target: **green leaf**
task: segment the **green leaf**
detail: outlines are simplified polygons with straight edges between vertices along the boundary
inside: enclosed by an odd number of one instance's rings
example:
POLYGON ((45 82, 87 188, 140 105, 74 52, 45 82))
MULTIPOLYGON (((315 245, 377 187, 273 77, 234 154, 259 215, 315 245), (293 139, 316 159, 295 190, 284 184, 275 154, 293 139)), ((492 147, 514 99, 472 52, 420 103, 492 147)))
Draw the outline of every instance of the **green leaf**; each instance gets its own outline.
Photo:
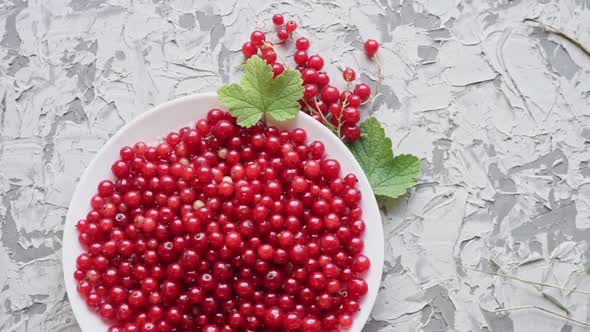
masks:
POLYGON ((411 188, 416 185, 416 180, 420 173, 421 162, 416 156, 410 155, 399 155, 394 157, 391 140, 385 134, 385 132, 376 118, 372 117, 363 122, 360 126, 363 136, 355 142, 348 145, 351 151, 363 169, 369 181, 376 196, 383 196, 389 198, 396 198, 406 193, 407 189, 411 188))
POLYGON ((244 127, 250 127, 254 125, 266 114, 278 121, 284 121, 295 117, 300 108, 298 101, 303 95, 303 91, 301 75, 297 70, 288 69, 274 79, 272 67, 263 60, 257 56, 252 56, 244 66, 244 73, 240 84, 233 84, 225 85, 217 91, 221 102, 237 120, 238 124, 244 127))
POLYGON ((244 127, 249 127, 254 125, 261 119, 263 112, 254 105, 250 104, 246 99, 247 95, 239 84, 231 84, 224 86, 218 90, 218 93, 221 103, 227 107, 232 115, 236 117, 238 124, 244 127))

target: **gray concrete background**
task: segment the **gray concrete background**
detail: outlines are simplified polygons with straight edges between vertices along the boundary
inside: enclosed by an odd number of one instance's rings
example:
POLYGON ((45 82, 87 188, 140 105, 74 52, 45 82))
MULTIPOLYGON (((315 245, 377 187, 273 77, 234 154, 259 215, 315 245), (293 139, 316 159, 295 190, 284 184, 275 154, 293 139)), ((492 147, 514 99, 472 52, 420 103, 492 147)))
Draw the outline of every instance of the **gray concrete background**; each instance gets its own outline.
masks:
POLYGON ((533 287, 472 270, 495 271, 572 288, 590 289, 590 279, 586 270, 590 232, 590 58, 569 42, 520 20, 535 16, 590 44, 590 1, 586 0, 487 0, 440 0, 252 1, 66 0, 36 1, 2 0, 0 6, 0 331, 79 331, 65 294, 60 263, 62 228, 67 207, 78 178, 97 150, 120 126, 156 104, 197 91, 213 91, 222 84, 239 78, 240 47, 254 28, 271 29, 270 16, 278 11, 299 22, 300 33, 312 39, 312 51, 323 55, 334 76, 345 64, 364 72, 361 80, 374 84, 374 68, 363 59, 361 39, 374 38, 383 42, 380 53, 385 78, 381 96, 362 114, 378 116, 393 139, 396 151, 418 154, 425 166, 418 187, 408 196, 387 205, 383 212, 386 235, 386 263, 381 290, 366 331, 581 331, 585 328, 533 309, 499 314, 490 311, 503 307, 535 305, 557 312, 561 310, 541 294, 545 291, 566 306, 577 320, 589 320, 590 295, 533 287))

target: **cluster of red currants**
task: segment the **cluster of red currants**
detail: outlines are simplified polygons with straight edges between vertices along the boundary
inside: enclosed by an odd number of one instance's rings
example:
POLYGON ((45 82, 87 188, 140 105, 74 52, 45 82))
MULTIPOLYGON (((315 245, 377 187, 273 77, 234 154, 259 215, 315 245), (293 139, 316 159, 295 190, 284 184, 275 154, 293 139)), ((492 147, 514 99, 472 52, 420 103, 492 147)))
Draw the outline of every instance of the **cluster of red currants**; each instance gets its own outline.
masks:
MULTIPOLYGON (((322 71, 324 64, 324 60, 319 54, 308 55, 310 44, 308 39, 301 37, 295 40, 296 51, 293 57, 295 63, 302 76, 304 89, 304 95, 300 102, 303 111, 309 114, 332 130, 340 138, 352 143, 362 136, 358 125, 361 117, 359 107, 369 101, 371 97, 371 89, 367 84, 361 83, 351 86, 356 79, 356 72, 349 67, 343 71, 342 76, 346 84, 346 89, 342 92, 330 83, 330 78, 326 72, 322 71)), ((283 72, 286 64, 277 61, 277 53, 273 43, 267 40, 264 32, 257 30, 250 35, 250 41, 243 44, 242 51, 246 59, 255 55, 260 55, 266 62, 272 66, 275 77, 283 72)), ((272 19, 277 29, 277 36, 280 44, 290 39, 297 28, 297 23, 293 20, 284 23, 284 17, 280 14, 275 14, 272 19)), ((379 48, 378 42, 372 39, 365 41, 364 47, 366 55, 373 60, 379 48)))
POLYGON ((111 169, 116 181, 102 180, 90 202, 91 211, 76 226, 85 252, 78 257, 74 276, 80 294, 89 306, 112 325, 108 332, 229 331, 330 331, 350 327, 368 286, 363 277, 370 267, 370 261, 363 253, 365 224, 362 219, 361 198, 355 174, 347 174, 342 178, 338 161, 326 158, 324 144, 318 141, 307 143, 307 132, 301 129, 286 131, 261 123, 251 128, 240 128, 229 114, 214 108, 193 126, 169 133, 163 142, 152 147, 142 142, 120 149, 120 156, 111 169))

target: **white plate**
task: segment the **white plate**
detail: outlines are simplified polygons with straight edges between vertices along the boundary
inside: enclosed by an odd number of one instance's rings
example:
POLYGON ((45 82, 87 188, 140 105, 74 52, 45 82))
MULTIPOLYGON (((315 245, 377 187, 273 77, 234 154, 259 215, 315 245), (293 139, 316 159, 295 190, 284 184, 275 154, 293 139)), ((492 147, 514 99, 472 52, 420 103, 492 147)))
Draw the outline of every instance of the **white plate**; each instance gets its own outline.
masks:
MULTIPOLYGON (((63 269, 66 288, 71 305, 79 325, 84 332, 105 332, 108 326, 97 314, 88 309, 83 299, 79 296, 73 275, 77 256, 84 251, 79 243, 75 226, 78 220, 84 218, 90 209, 89 202, 97 187, 99 181, 106 178, 114 179, 109 168, 118 159, 120 148, 126 145, 132 146, 137 141, 155 143, 170 131, 194 124, 197 119, 204 118, 209 109, 219 107, 216 94, 195 94, 167 102, 144 113, 120 129, 101 149, 87 168, 79 181, 67 214, 63 238, 63 269)), ((359 164, 347 148, 331 131, 309 116, 300 112, 297 117, 288 123, 280 124, 285 128, 303 128, 307 131, 309 140, 320 140, 325 144, 327 155, 339 161, 343 174, 350 173, 356 174, 359 180, 359 188, 362 194, 363 217, 367 227, 364 235, 365 253, 371 260, 371 266, 365 278, 369 286, 368 293, 362 300, 360 312, 355 315, 353 327, 349 331, 360 331, 368 318, 378 292, 383 266, 384 244, 383 231, 380 213, 370 185, 359 164)))

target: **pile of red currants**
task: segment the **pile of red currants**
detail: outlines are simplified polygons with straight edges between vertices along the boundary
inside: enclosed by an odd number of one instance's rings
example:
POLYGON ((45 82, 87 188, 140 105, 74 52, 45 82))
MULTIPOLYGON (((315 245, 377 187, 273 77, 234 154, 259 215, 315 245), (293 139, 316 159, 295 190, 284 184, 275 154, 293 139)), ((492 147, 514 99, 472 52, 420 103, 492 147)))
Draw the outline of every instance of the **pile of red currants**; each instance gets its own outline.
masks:
MULTIPOLYGON (((365 224, 362 219, 361 198, 355 174, 341 175, 339 162, 325 157, 325 145, 318 141, 308 142, 306 130, 280 130, 262 123, 250 128, 240 128, 229 114, 217 109, 213 109, 193 125, 168 134, 163 142, 151 147, 142 142, 120 149, 120 158, 111 167, 115 180, 105 179, 98 184, 97 192, 90 201, 91 211, 76 225, 84 252, 77 258, 74 276, 79 292, 89 307, 110 323, 109 332, 188 331, 333 331, 350 327, 368 286, 363 277, 370 267, 370 261, 363 253, 365 224)), ((324 87, 322 94, 332 103, 337 92, 324 87)), ((295 25, 287 23, 285 32, 292 32, 295 25)), ((307 62, 319 71, 318 64, 307 62)))

